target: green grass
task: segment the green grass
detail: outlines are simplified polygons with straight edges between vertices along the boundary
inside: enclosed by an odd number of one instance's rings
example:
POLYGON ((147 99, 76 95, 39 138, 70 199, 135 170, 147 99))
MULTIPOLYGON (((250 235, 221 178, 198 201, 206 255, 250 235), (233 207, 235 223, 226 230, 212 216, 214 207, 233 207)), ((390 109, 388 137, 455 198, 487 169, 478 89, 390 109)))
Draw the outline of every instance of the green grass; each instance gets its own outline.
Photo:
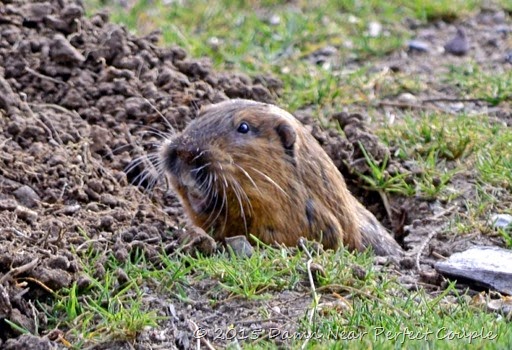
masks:
MULTIPOLYGON (((277 329, 245 329, 234 324, 221 331, 227 334, 245 335, 249 338, 243 342, 244 348, 253 349, 276 348, 275 340, 280 339, 293 348, 299 348, 306 343, 306 349, 326 348, 331 349, 349 348, 354 349, 370 345, 384 349, 402 347, 414 349, 436 348, 443 349, 466 346, 471 343, 482 348, 493 348, 488 341, 499 338, 504 344, 512 340, 512 332, 506 319, 484 311, 468 296, 459 294, 452 284, 434 297, 421 289, 413 292, 407 290, 388 274, 376 270, 372 263, 372 254, 352 254, 341 250, 314 256, 313 262, 323 267, 326 276, 317 276, 315 293, 309 305, 299 305, 304 315, 295 331, 282 332, 277 329), (446 338, 451 338, 447 344, 446 338)), ((237 298, 271 301, 277 291, 290 290, 307 288, 307 255, 302 251, 266 247, 249 259, 217 257, 183 257, 192 268, 194 279, 219 279, 219 288, 230 294, 229 299, 237 298)), ((212 295, 218 295, 218 291, 212 291, 212 295)))
POLYGON ((143 254, 136 254, 131 261, 122 263, 118 261, 111 255, 106 256, 90 251, 81 258, 82 268, 82 277, 88 281, 79 288, 76 281, 70 288, 61 290, 51 309, 46 311, 49 322, 65 332, 65 339, 71 342, 73 348, 80 348, 84 346, 111 340, 122 339, 132 340, 146 327, 154 327, 166 317, 152 308, 144 297, 144 289, 151 288, 157 292, 171 289, 179 291, 179 285, 185 282, 185 276, 188 270, 181 261, 172 260, 162 256, 162 267, 158 269, 153 268, 150 263, 145 260, 143 254))
POLYGON ((302 255, 292 255, 287 249, 276 250, 272 249, 262 250, 258 249, 257 253, 248 258, 231 255, 227 258, 226 255, 219 255, 211 257, 205 257, 201 256, 197 257, 185 256, 180 257, 185 263, 191 266, 194 273, 193 278, 197 280, 208 278, 216 278, 219 282, 219 288, 229 293, 229 296, 233 296, 242 297, 247 299, 256 298, 264 298, 267 292, 278 291, 286 289, 292 289, 302 280, 298 266, 302 255))
POLYGON ((460 66, 449 66, 449 72, 445 78, 445 82, 456 82, 456 85, 461 95, 466 98, 482 100, 493 106, 498 105, 503 102, 512 100, 512 73, 509 69, 502 72, 484 72, 476 63, 460 66))
MULTIPOLYGON (((485 348, 489 341, 500 337, 502 342, 510 341, 512 333, 506 320, 498 320, 495 316, 479 312, 465 298, 455 295, 450 298, 446 297, 453 291, 450 285, 443 294, 434 299, 422 292, 414 292, 407 297, 395 298, 393 306, 406 313, 407 317, 397 317, 397 312, 388 308, 383 308, 381 302, 356 297, 353 303, 353 309, 345 313, 341 313, 334 310, 320 319, 318 323, 313 325, 311 331, 321 335, 317 341, 312 343, 310 348, 317 348, 339 349, 343 348, 356 349, 363 345, 375 347, 381 349, 394 349, 398 347, 410 349, 422 349, 429 348, 442 349, 463 348, 469 345, 485 348), (471 325, 466 324, 468 319, 472 320, 471 325), (451 298, 451 303, 445 300, 451 298), (445 340, 453 337, 449 342, 445 340)), ((385 285, 380 297, 385 298, 387 289, 385 285)))
POLYGON ((404 160, 412 161, 425 181, 423 186, 432 186, 434 178, 439 184, 445 184, 459 171, 467 171, 476 172, 476 178, 483 183, 492 184, 507 189, 511 187, 512 165, 512 158, 508 150, 512 143, 512 131, 504 126, 499 122, 495 122, 484 116, 471 116, 460 114, 455 116, 436 113, 422 114, 420 119, 410 116, 405 118, 404 123, 381 129, 379 133, 383 141, 396 150, 395 156, 404 160))
POLYGON ((492 132, 492 137, 487 144, 483 145, 478 154, 476 163, 476 167, 479 171, 481 180, 486 183, 490 183, 508 190, 512 189, 512 154, 508 151, 512 145, 512 131, 508 128, 498 125, 495 129, 490 129, 492 132))
MULTIPOLYGON (((153 308, 143 296, 143 288, 154 288, 163 296, 176 296, 184 291, 179 287, 185 285, 193 286, 204 280, 218 280, 217 288, 205 290, 204 297, 214 309, 216 303, 224 303, 238 299, 271 302, 281 291, 294 290, 312 295, 309 304, 288 305, 304 314, 294 330, 288 333, 273 329, 247 330, 235 323, 216 332, 228 334, 253 334, 241 342, 247 349, 275 348, 278 337, 292 348, 323 349, 358 348, 371 345, 384 349, 400 347, 415 349, 433 348, 446 349, 471 344, 490 349, 488 339, 498 337, 501 343, 512 341, 512 331, 506 318, 485 312, 466 295, 460 295, 452 284, 433 296, 423 290, 409 291, 390 274, 379 270, 373 264, 373 256, 370 252, 353 254, 345 250, 316 254, 312 244, 307 247, 309 253, 302 249, 288 248, 274 248, 260 244, 251 258, 242 258, 227 254, 220 254, 209 257, 184 255, 161 256, 162 267, 155 269, 138 254, 122 264, 113 257, 90 253, 82 257, 84 274, 90 281, 88 288, 80 290, 75 283, 71 288, 61 291, 53 306, 47 313, 50 323, 64 332, 64 338, 76 349, 116 339, 134 340, 143 329, 154 328, 168 318, 159 310, 153 308), (314 290, 308 278, 308 253, 312 255, 311 261, 322 268, 323 273, 314 276, 314 290), (97 278, 98 261, 106 268, 97 278), (460 336, 447 343, 445 337, 460 336)), ((263 307, 260 311, 264 319, 271 316, 263 307)), ((184 294, 180 299, 189 302, 184 294)))
MULTIPOLYGON (((294 348, 323 349, 368 348, 448 349, 469 347, 470 335, 483 333, 470 344, 480 349, 503 349, 512 343, 510 317, 487 312, 451 285, 435 293, 405 288, 390 274, 375 268, 371 254, 351 254, 343 250, 314 255, 312 261, 322 267, 325 275, 316 276, 314 292, 309 283, 307 255, 303 250, 261 247, 249 259, 229 255, 199 256, 161 256, 164 268, 154 268, 139 254, 127 262, 118 262, 112 256, 82 255, 84 273, 92 283, 83 291, 75 285, 60 293, 47 317, 52 325, 63 330, 75 349, 115 338, 132 340, 146 327, 158 327, 164 316, 144 302, 142 291, 149 286, 161 295, 193 305, 188 288, 209 280, 218 281, 212 289, 202 292, 212 309, 225 299, 269 303, 287 290, 311 294, 311 302, 300 306, 304 313, 296 329, 303 334, 315 334, 319 339, 288 338, 286 345, 294 348), (96 271, 99 262, 104 266, 104 274, 96 271), (445 339, 458 334, 462 339, 445 339), (358 339, 342 339, 351 335, 358 339)), ((420 94, 431 87, 422 77, 374 69, 375 62, 403 45, 411 36, 406 17, 424 24, 433 20, 453 21, 477 12, 484 1, 413 0, 325 1, 320 5, 301 0, 292 4, 275 1, 187 1, 168 4, 150 0, 138 2, 128 11, 112 6, 112 19, 141 34, 159 28, 163 33, 162 44, 180 44, 192 57, 209 56, 217 69, 233 69, 251 75, 272 73, 284 82, 278 103, 292 111, 309 106, 325 128, 331 126, 329 115, 346 107, 365 107, 370 114, 379 114, 374 102, 405 93, 420 94), (326 46, 334 46, 338 53, 326 64, 313 65, 307 58, 326 46), (368 26, 375 20, 383 26, 380 35, 374 38, 368 34, 368 26)), ((448 229, 461 234, 480 232, 491 233, 486 221, 491 213, 511 210, 500 200, 512 187, 512 131, 489 117, 480 115, 453 115, 425 109, 400 112, 394 125, 375 124, 379 136, 394 152, 392 157, 408 164, 413 171, 408 175, 388 174, 385 164, 379 164, 366 154, 371 173, 361 175, 367 188, 391 195, 412 196, 431 201, 439 200, 449 207, 454 200, 464 201, 465 211, 456 214, 448 229), (468 199, 453 186, 457 177, 470 177, 474 184, 474 192, 468 199)), ((487 71, 475 63, 449 67, 438 81, 460 98, 477 99, 491 106, 501 106, 510 102, 512 91, 512 73, 487 71)), ((246 340, 244 349, 277 348, 271 333, 254 340, 246 340)), ((502 230, 496 233, 512 248, 511 230, 502 230)), ((100 6, 98 0, 88 0, 89 11, 100 6)), ((268 308, 260 307, 262 318, 271 318, 268 308)), ((496 2, 510 9, 510 2, 496 2)))

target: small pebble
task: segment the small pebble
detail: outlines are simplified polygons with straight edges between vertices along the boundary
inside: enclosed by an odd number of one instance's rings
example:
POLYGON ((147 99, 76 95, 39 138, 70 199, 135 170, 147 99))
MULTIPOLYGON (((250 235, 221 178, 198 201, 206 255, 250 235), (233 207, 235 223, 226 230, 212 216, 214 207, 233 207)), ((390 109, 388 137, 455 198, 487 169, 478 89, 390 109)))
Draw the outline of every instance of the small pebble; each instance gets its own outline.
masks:
POLYGON ((233 251, 236 256, 243 257, 251 257, 253 253, 253 249, 251 245, 245 236, 239 235, 240 236, 229 237, 225 239, 226 245, 230 247, 233 251))
POLYGON ((505 54, 505 62, 512 64, 512 50, 507 52, 505 54))
POLYGON ((212 36, 214 37, 210 37, 207 42, 210 47, 214 50, 218 50, 221 43, 221 42, 218 37, 212 36))
POLYGON ((429 44, 423 41, 417 40, 411 40, 407 42, 408 48, 408 49, 412 51, 424 52, 428 52, 429 50, 429 44))
POLYGON ((462 28, 457 28, 457 32, 455 36, 444 45, 445 51, 449 53, 454 55, 461 56, 466 55, 469 50, 469 43, 466 34, 462 28))
POLYGON ((172 316, 172 317, 175 321, 179 321, 179 319, 177 315, 176 309, 174 305, 172 303, 168 305, 167 310, 167 315, 172 316))
POLYGON ((29 208, 35 208, 40 200, 40 199, 39 195, 30 187, 25 185, 23 185, 13 192, 14 196, 15 196, 19 203, 29 208))
POLYGON ((274 14, 274 15, 271 16, 268 21, 270 25, 276 26, 280 24, 281 23, 281 19, 280 16, 274 14))
POLYGON ((502 313, 500 314, 508 315, 512 314, 512 298, 508 297, 502 297, 501 299, 489 300, 488 299, 487 305, 488 309, 492 311, 502 313))
POLYGON ((11 199, 0 199, 0 211, 4 210, 13 211, 15 210, 17 206, 17 202, 15 200, 11 199))
POLYGON ((360 19, 355 16, 351 14, 348 17, 348 22, 352 24, 355 24, 360 22, 360 19))
POLYGON ((81 207, 79 204, 74 204, 76 205, 69 205, 64 207, 61 211, 64 215, 71 215, 79 211, 81 207))
POLYGON ((490 222, 493 228, 495 229, 502 228, 502 229, 512 224, 512 215, 506 214, 495 214, 491 216, 490 222))
POLYGON ((151 333, 151 339, 158 342, 162 342, 166 340, 167 340, 166 334, 165 331, 154 331, 152 332, 151 333))
POLYGON ((275 306, 271 308, 272 311, 277 314, 280 314, 281 312, 280 308, 277 306, 275 306))
POLYGON ((403 93, 398 96, 398 101, 402 103, 416 103, 417 101, 417 97, 410 93, 403 93))
POLYGON ((458 102, 450 104, 450 109, 455 112, 458 112, 463 110, 464 108, 465 107, 463 102, 458 102))
POLYGON ((25 207, 19 206, 17 206, 15 210, 16 215, 21 219, 30 224, 34 224, 37 220, 38 216, 37 212, 31 210, 25 207))
POLYGON ((368 28, 368 35, 371 37, 378 37, 381 33, 382 29, 382 25, 378 22, 370 22, 368 28))

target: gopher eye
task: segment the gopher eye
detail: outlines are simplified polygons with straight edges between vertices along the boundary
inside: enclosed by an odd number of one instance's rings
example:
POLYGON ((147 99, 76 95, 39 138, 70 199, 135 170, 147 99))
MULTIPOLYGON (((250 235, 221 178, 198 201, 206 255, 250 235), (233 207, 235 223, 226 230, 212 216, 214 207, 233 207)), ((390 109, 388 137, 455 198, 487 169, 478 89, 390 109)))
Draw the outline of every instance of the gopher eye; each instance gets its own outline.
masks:
POLYGON ((242 122, 238 127, 237 131, 240 133, 244 134, 248 133, 250 129, 249 125, 245 122, 242 122))

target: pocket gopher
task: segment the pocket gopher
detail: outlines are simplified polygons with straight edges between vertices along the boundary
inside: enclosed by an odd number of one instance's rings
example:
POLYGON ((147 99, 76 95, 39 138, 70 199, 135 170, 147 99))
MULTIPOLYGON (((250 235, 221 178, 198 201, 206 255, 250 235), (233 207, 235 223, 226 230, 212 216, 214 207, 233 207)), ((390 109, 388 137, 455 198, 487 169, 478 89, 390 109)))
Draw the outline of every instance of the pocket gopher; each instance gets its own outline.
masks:
POLYGON ((247 100, 235 99, 208 106, 183 131, 164 141, 159 150, 160 164, 178 195, 191 222, 198 227, 212 234, 217 241, 231 236, 252 234, 267 244, 279 243, 291 246, 296 245, 301 237, 321 242, 326 249, 336 249, 343 246, 353 250, 363 250, 370 245, 377 255, 401 255, 402 249, 378 220, 348 190, 342 175, 319 144, 301 122, 285 110, 273 105, 247 100))

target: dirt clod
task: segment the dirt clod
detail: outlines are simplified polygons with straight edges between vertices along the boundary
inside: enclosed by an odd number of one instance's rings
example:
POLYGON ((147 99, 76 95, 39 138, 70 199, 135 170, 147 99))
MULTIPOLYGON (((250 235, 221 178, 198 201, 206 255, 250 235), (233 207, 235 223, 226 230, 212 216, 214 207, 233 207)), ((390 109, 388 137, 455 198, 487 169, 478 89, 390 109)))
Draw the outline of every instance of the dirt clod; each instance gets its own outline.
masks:
POLYGON ((8 350, 23 350, 27 349, 42 350, 48 350, 52 349, 51 342, 47 339, 38 337, 31 335, 24 334, 20 336, 16 339, 10 339, 4 344, 3 349, 8 350))

